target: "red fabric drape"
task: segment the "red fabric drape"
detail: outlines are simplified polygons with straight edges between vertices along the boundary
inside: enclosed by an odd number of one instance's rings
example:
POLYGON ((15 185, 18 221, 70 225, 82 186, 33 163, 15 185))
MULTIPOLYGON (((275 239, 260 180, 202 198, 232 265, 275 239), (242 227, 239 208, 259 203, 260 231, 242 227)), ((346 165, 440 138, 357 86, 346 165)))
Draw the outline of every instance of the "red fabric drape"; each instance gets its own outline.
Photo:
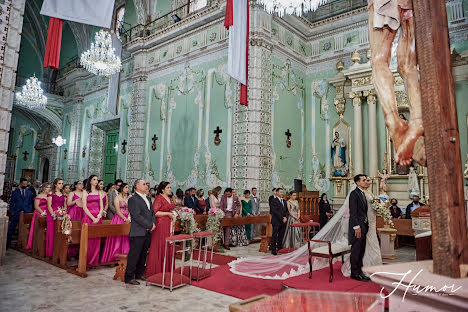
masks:
POLYGON ((43 67, 50 67, 53 69, 59 69, 59 63, 60 55, 62 32, 63 24, 63 20, 54 17, 50 17, 49 21, 48 34, 45 53, 43 67))
POLYGON ((233 0, 227 0, 226 6, 226 10, 225 17, 224 25, 228 30, 229 28, 229 27, 233 25, 233 0))
POLYGON ((249 51, 249 1, 247 1, 247 22, 246 43, 246 85, 241 85, 240 96, 240 104, 243 105, 248 106, 248 96, 247 92, 248 76, 248 71, 249 51))

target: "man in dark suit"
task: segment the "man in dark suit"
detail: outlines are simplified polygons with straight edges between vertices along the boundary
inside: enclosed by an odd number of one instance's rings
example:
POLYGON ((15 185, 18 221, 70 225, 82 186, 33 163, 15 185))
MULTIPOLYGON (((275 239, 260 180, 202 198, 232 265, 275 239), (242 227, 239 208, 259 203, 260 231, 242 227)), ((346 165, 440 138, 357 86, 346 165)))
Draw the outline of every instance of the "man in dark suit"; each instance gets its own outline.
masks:
POLYGON ((145 274, 144 276, 146 259, 148 250, 151 240, 151 233, 155 228, 155 214, 151 205, 151 199, 147 196, 148 192, 148 187, 146 183, 143 179, 137 179, 134 184, 135 193, 128 201, 128 207, 131 219, 131 226, 129 235, 130 243, 130 247, 127 260, 127 265, 125 275, 125 284, 139 285, 137 279, 146 280, 145 274))
POLYGON ((31 190, 33 200, 32 201, 32 211, 34 211, 34 199, 40 192, 40 188, 41 184, 39 180, 35 180, 33 184, 29 187, 30 192, 31 190))
POLYGON ((370 279, 362 272, 363 260, 366 244, 366 237, 369 227, 367 216, 367 212, 368 206, 366 197, 364 192, 367 190, 370 185, 366 175, 359 174, 354 177, 354 181, 357 185, 356 189, 351 192, 349 199, 349 213, 350 215, 349 220, 348 239, 350 244, 352 245, 350 258, 351 268, 351 278, 361 281, 370 281, 370 279))
POLYGON ((270 209, 272 229, 271 246, 272 254, 276 256, 278 250, 282 249, 282 243, 284 235, 286 228, 286 224, 289 213, 288 211, 287 204, 283 197, 284 196, 284 192, 282 188, 277 188, 276 193, 277 197, 276 197, 271 200, 270 209))
POLYGON ((271 203, 273 199, 277 196, 277 190, 278 189, 274 188, 272 190, 272 195, 270 195, 268 200, 270 208, 271 211, 271 203))
MULTIPOLYGON (((233 194, 232 188, 226 188, 224 194, 221 198, 220 203, 220 208, 225 214, 225 218, 235 217, 239 217, 241 209, 239 200, 237 196, 233 194)), ((229 244, 230 240, 230 233, 231 227, 224 227, 224 249, 230 250, 229 244)))
POLYGON ((196 196, 196 189, 194 188, 190 188, 189 191, 189 195, 184 198, 184 205, 189 208, 193 209, 197 214, 203 214, 204 210, 200 203, 199 202, 196 196))
POLYGON ((411 214, 414 210, 422 206, 424 206, 424 203, 421 203, 420 200, 419 196, 416 194, 413 195, 413 200, 407 207, 405 213, 405 219, 412 219, 411 214))
POLYGON ((21 211, 28 213, 32 212, 32 205, 33 197, 31 192, 28 188, 28 182, 25 178, 21 178, 19 188, 13 191, 12 194, 9 207, 12 216, 10 219, 10 223, 8 228, 7 239, 7 248, 11 247, 11 242, 13 234, 15 231, 19 221, 21 211))

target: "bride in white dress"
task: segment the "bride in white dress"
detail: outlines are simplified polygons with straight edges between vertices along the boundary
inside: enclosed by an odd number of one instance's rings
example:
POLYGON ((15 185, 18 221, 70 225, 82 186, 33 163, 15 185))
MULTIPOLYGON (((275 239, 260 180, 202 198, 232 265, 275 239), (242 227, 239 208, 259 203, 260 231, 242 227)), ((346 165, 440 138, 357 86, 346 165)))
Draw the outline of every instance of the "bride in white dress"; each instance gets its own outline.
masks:
MULTIPOLYGON (((308 257, 308 247, 306 243, 305 245, 293 252, 277 256, 256 257, 242 258, 236 260, 229 263, 230 269, 234 274, 263 279, 277 279, 282 280, 309 272, 308 257)), ((342 207, 338 210, 330 221, 315 235, 313 239, 318 240, 331 241, 334 250, 344 250, 350 248, 348 240, 349 208, 349 194, 355 189, 353 185, 342 207)), ((375 212, 372 206, 372 196, 369 192, 366 196, 368 204, 368 214, 369 230, 366 237, 366 248, 363 260, 363 266, 374 266, 382 264, 380 248, 376 232, 376 217, 375 212)), ((328 266, 328 259, 318 258, 313 258, 313 270, 318 270, 328 266)), ((342 272, 344 276, 350 276, 351 267, 349 257, 349 253, 345 257, 345 262, 342 266, 342 272)), ((323 246, 322 243, 311 242, 311 250, 323 246)))

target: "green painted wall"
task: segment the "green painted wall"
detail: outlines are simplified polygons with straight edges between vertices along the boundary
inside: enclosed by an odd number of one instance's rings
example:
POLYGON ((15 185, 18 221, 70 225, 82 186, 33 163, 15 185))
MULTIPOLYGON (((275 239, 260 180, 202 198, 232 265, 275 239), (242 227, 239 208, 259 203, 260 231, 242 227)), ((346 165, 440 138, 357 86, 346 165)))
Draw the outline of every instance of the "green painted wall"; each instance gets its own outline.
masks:
POLYGON ((77 56, 77 51, 78 51, 76 43, 75 38, 69 25, 66 21, 63 26, 62 34, 62 38, 60 54, 59 67, 61 68, 69 62, 73 57, 77 56))
POLYGON ((134 26, 138 24, 136 12, 133 0, 127 0, 125 4, 125 10, 124 19, 125 23, 127 23, 131 25, 132 26, 125 25, 125 29, 127 30, 134 26))

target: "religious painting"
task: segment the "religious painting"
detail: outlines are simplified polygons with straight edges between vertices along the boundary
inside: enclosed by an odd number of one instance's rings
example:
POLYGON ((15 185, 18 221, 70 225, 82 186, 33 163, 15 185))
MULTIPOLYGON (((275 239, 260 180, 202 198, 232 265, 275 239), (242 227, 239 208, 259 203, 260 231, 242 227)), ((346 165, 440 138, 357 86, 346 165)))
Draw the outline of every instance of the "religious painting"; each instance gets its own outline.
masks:
POLYGON ((30 182, 32 182, 34 180, 35 174, 35 170, 33 169, 22 169, 22 177, 30 182))
POLYGON ((341 118, 339 122, 334 126, 333 131, 333 137, 330 148, 331 152, 332 176, 335 177, 347 177, 351 174, 350 169, 350 148, 351 150, 350 141, 350 132, 351 130, 349 124, 341 118))

